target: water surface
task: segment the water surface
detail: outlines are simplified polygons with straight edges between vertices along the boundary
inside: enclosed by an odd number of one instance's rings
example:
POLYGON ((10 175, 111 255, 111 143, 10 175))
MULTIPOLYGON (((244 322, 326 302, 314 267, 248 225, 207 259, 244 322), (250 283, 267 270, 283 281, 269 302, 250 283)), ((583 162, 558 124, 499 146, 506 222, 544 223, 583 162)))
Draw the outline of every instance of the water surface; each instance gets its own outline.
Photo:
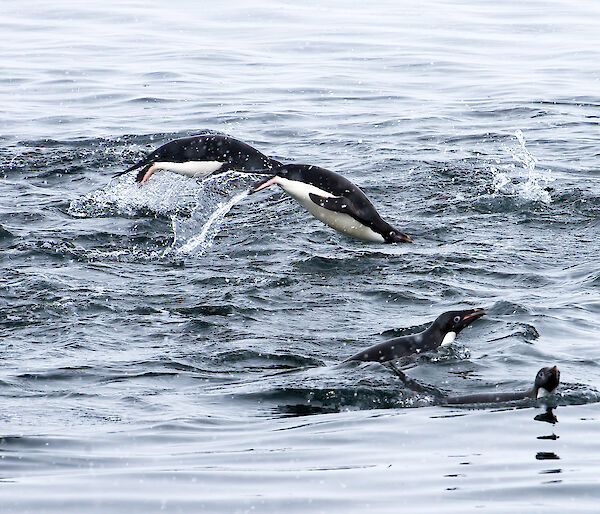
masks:
POLYGON ((598 499, 598 373, 600 158, 600 9, 595 2, 471 2, 285 3, 105 2, 94 5, 33 1, 5 5, 0 81, 0 301, 1 487, 4 507, 12 512, 132 512, 361 511, 462 512, 479 507, 492 512, 545 512, 547 508, 596 512, 598 499), (130 175, 111 177, 167 140, 207 131, 225 132, 282 161, 315 164, 343 173, 367 193, 384 217, 415 240, 415 245, 372 245, 332 232, 277 189, 246 196, 255 177, 230 171, 203 182, 159 172, 141 189, 130 175), (558 364, 563 382, 547 407, 532 401, 478 408, 439 407, 433 398, 408 391, 389 369, 378 364, 338 365, 345 357, 394 335, 422 329, 445 310, 479 306, 489 313, 462 333, 449 349, 412 359, 407 374, 446 393, 528 389, 539 367, 558 364))

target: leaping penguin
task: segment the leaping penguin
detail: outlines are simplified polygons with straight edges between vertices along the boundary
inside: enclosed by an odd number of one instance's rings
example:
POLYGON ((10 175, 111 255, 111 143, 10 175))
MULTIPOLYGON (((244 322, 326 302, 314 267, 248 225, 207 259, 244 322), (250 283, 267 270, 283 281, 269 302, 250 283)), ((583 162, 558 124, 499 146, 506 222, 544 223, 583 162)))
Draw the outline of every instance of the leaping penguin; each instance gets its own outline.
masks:
POLYGON ((370 347, 343 361, 371 361, 384 362, 394 360, 411 354, 434 350, 440 346, 449 344, 455 340, 457 334, 477 319, 485 315, 484 311, 480 308, 460 311, 449 311, 442 314, 424 331, 420 333, 400 337, 370 347))
POLYGON ((257 183, 251 193, 257 192, 274 184, 278 185, 318 219, 327 225, 344 234, 366 241, 382 243, 392 243, 401 242, 412 243, 412 239, 383 220, 373 205, 361 190, 349 180, 332 171, 312 165, 282 165, 271 169, 271 176, 257 183))
POLYGON ((233 168, 238 171, 251 172, 263 170, 268 173, 271 168, 282 165, 280 162, 268 157, 249 145, 233 138, 224 135, 206 134, 178 139, 168 142, 152 152, 143 159, 127 169, 114 175, 118 176, 142 167, 135 180, 141 183, 146 183, 153 173, 159 170, 165 170, 191 177, 204 178, 217 171, 225 171, 233 168))

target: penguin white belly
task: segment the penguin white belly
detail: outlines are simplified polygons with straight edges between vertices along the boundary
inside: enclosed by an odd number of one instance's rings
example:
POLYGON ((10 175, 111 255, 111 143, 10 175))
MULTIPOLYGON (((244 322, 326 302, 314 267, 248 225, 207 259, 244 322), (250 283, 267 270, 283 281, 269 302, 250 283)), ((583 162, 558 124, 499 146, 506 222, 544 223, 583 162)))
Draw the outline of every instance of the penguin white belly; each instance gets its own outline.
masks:
POLYGON ((361 223, 349 215, 344 213, 335 212, 324 208, 314 203, 309 197, 309 193, 328 198, 335 196, 312 185, 298 181, 294 181, 281 177, 277 177, 276 182, 291 196, 310 212, 313 216, 327 225, 344 234, 366 241, 382 243, 386 240, 381 235, 375 232, 369 227, 361 223))
POLYGON ((441 342, 440 346, 445 346, 450 344, 454 341, 456 337, 456 333, 452 331, 447 333, 444 337, 442 342, 441 342))
POLYGON ((153 166, 154 166, 156 170, 164 170, 169 171, 190 177, 203 178, 220 169, 224 163, 217 161, 189 161, 185 162, 155 162, 153 166))

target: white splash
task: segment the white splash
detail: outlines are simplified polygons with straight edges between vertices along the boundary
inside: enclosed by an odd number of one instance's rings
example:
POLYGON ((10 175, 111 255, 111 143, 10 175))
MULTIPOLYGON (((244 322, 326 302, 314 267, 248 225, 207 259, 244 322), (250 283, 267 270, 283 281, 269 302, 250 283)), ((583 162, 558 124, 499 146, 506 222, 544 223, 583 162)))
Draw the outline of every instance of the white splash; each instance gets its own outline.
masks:
MULTIPOLYGON (((199 234, 191 237, 183 244, 177 248, 178 241, 176 239, 173 245, 177 254, 182 254, 186 255, 202 253, 211 246, 214 239, 218 232, 223 220, 232 207, 248 195, 248 191, 244 191, 226 202, 219 203, 202 228, 199 234)), ((175 232, 178 233, 174 227, 175 232)))
POLYGON ((71 202, 68 213, 76 217, 92 217, 120 215, 136 216, 145 210, 171 218, 174 235, 174 242, 162 255, 173 253, 180 255, 199 255, 211 246, 227 213, 248 194, 249 184, 257 178, 246 173, 228 171, 221 174, 211 176, 201 181, 167 172, 155 173, 149 182, 141 186, 135 180, 135 173, 131 173, 112 181, 108 186, 91 192, 71 202))
POLYGON ((135 173, 132 173, 112 181, 105 187, 92 191, 80 198, 74 199, 71 203, 68 210, 69 214, 76 217, 94 217, 115 214, 134 215, 142 209, 146 209, 156 213, 169 216, 188 208, 194 204, 196 194, 200 187, 195 181, 173 174, 156 174, 150 182, 141 186, 135 180, 135 173))
POLYGON ((552 200, 550 195, 545 187, 548 182, 554 180, 550 175, 549 170, 543 171, 536 169, 537 159, 527 150, 525 139, 521 130, 516 130, 515 136, 519 144, 518 148, 510 150, 512 157, 518 164, 511 163, 498 168, 490 167, 493 174, 494 187, 496 192, 511 195, 518 196, 524 200, 541 202, 545 204, 550 204, 552 200), (526 172, 526 180, 524 180, 524 172, 526 172))

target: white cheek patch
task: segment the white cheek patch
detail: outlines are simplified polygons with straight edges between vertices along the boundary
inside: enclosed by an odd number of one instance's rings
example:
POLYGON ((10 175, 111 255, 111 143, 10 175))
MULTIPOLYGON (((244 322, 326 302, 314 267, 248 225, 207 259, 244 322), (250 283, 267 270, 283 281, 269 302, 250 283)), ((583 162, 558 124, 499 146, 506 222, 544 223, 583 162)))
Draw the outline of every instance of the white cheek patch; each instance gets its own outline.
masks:
POLYGON ((155 170, 162 170, 169 171, 186 176, 191 177, 203 178, 220 169, 224 163, 217 161, 190 161, 186 162, 155 162, 154 164, 155 170))
POLYGON ((451 331, 452 332, 448 332, 444 337, 442 341, 441 346, 449 345, 450 344, 454 341, 456 337, 456 333, 451 331))
POLYGON ((274 182, 281 186, 284 190, 304 207, 316 218, 322 222, 340 232, 362 240, 374 242, 383 243, 385 239, 381 235, 375 232, 370 228, 356 220, 348 214, 332 211, 324 208, 314 203, 309 197, 309 193, 326 198, 331 198, 335 196, 330 193, 320 189, 313 185, 280 177, 276 177, 274 182))

